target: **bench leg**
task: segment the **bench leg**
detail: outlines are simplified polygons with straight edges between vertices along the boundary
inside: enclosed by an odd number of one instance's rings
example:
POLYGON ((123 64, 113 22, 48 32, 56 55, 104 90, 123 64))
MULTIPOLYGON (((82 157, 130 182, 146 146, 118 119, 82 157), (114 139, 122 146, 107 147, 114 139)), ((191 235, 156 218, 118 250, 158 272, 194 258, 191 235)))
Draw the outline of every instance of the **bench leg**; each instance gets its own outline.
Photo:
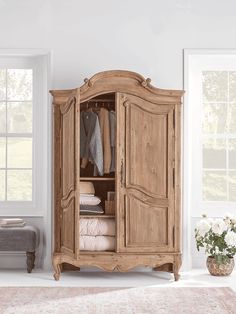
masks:
POLYGON ((26 264, 27 262, 27 272, 30 273, 31 273, 32 269, 36 266, 34 265, 35 259, 35 252, 26 252, 27 259, 26 264))

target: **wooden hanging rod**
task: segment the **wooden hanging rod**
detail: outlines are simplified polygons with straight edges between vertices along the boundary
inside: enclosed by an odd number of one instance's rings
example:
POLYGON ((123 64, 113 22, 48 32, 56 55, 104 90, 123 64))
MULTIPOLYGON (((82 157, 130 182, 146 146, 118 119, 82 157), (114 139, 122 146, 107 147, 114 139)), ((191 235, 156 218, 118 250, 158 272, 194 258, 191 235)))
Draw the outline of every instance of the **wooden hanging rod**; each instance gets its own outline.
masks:
POLYGON ((105 99, 96 99, 98 100, 94 99, 90 99, 92 100, 89 100, 82 103, 87 103, 85 104, 89 103, 104 102, 109 102, 110 103, 116 101, 112 99, 111 100, 105 99))

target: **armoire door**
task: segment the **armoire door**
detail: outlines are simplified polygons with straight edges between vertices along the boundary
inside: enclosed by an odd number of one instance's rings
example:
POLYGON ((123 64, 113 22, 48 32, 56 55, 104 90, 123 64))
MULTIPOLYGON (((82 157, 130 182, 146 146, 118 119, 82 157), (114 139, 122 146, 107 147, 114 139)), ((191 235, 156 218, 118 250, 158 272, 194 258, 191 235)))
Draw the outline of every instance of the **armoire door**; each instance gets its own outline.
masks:
POLYGON ((77 158, 77 153, 79 145, 79 128, 78 111, 76 97, 71 97, 66 104, 60 106, 61 114, 61 169, 60 180, 61 190, 60 235, 60 240, 61 252, 73 257, 75 256, 78 247, 76 239, 77 239, 78 203, 78 182, 77 178, 79 175, 79 170, 77 158))
POLYGON ((164 252, 173 251, 174 241, 174 180, 173 176, 174 172, 174 105, 158 105, 133 95, 125 94, 117 94, 117 101, 118 120, 117 141, 117 170, 118 174, 117 185, 118 240, 117 245, 119 252, 164 252))

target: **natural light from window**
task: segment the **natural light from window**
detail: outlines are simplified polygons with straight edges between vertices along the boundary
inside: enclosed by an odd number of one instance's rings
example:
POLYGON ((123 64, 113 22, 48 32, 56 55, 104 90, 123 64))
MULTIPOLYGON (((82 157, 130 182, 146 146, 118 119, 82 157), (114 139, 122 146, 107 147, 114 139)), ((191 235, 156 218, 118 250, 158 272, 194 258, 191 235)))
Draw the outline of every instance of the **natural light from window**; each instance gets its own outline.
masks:
POLYGON ((204 201, 236 201, 236 71, 202 71, 202 95, 203 117, 202 124, 203 146, 203 171, 202 196, 204 201))
POLYGON ((203 212, 207 212, 212 216, 222 215, 223 212, 234 210, 236 209, 236 52, 231 51, 227 52, 214 50, 209 51, 199 50, 186 50, 185 55, 185 88, 186 92, 184 109, 185 137, 185 161, 184 165, 185 179, 185 193, 188 193, 188 203, 193 216, 199 217, 203 212))
POLYGON ((0 201, 32 201, 32 141, 33 137, 32 128, 33 75, 33 69, 12 69, 2 68, 0 71, 0 201))

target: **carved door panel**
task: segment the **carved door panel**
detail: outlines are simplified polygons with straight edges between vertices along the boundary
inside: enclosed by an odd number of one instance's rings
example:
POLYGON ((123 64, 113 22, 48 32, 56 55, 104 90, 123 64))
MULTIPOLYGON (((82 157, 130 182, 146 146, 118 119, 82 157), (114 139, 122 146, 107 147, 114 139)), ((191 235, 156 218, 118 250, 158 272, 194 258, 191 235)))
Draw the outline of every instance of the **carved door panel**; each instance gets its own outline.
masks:
POLYGON ((75 256, 77 249, 77 232, 78 210, 77 202, 79 201, 77 196, 78 182, 77 178, 79 169, 77 166, 77 155, 78 139, 79 121, 77 116, 78 114, 77 102, 75 97, 71 97, 66 104, 60 106, 61 114, 61 169, 60 180, 61 192, 60 225, 60 240, 61 252, 73 257, 75 256))
POLYGON ((142 99, 138 97, 126 94, 118 94, 117 99, 118 121, 118 136, 117 141, 118 151, 117 155, 118 179, 118 189, 117 204, 119 219, 118 227, 119 235, 117 246, 120 252, 165 252, 173 250, 174 240, 173 228, 174 224, 174 184, 173 180, 174 154, 174 128, 173 124, 174 112, 174 105, 158 105, 142 99))

